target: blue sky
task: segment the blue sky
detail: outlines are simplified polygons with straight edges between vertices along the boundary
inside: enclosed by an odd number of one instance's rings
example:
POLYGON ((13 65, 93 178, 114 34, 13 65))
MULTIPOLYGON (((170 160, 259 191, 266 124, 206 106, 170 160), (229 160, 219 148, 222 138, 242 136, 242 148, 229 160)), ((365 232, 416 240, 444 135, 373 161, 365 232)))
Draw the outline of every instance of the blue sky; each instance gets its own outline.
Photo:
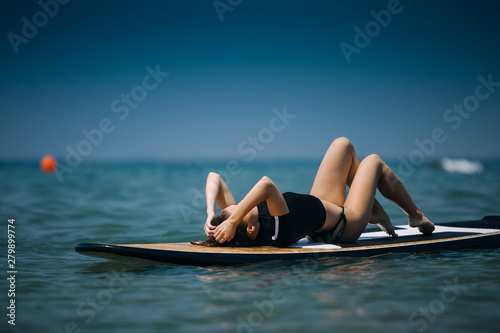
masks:
POLYGON ((165 159, 232 158, 241 159, 283 157, 320 158, 334 137, 347 136, 356 144, 360 157, 373 152, 388 157, 408 157, 420 150, 429 159, 444 156, 483 158, 500 156, 500 62, 498 7, 494 2, 448 1, 230 1, 68 1, 42 0, 38 1, 3 1, 0 7, 2 38, 0 45, 0 159, 39 158, 45 154, 53 154, 63 162, 71 151, 84 161, 107 159, 165 159), (465 103, 468 109, 454 109, 465 103))

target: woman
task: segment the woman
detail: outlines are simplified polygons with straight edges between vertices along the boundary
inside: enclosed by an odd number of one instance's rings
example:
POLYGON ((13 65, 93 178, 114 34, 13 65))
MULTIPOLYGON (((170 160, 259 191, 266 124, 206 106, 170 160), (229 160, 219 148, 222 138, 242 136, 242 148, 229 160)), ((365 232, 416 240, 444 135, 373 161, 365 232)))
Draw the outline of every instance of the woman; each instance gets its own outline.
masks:
POLYGON ((220 176, 214 172, 208 175, 206 188, 207 218, 204 229, 208 237, 207 244, 237 246, 268 245, 284 247, 291 244, 306 236, 316 240, 320 239, 328 243, 355 242, 364 230, 368 223, 377 224, 391 236, 397 237, 389 217, 375 198, 377 187, 383 196, 392 201, 407 213, 409 226, 418 228, 424 234, 432 234, 435 225, 430 222, 415 204, 399 178, 377 155, 370 155, 360 163, 351 142, 345 138, 337 138, 330 146, 318 170, 309 195, 290 193, 281 194, 275 184, 268 177, 263 177, 238 204, 220 176), (215 208, 216 201, 223 211, 216 217, 215 208), (346 199, 346 185, 351 188, 346 199))

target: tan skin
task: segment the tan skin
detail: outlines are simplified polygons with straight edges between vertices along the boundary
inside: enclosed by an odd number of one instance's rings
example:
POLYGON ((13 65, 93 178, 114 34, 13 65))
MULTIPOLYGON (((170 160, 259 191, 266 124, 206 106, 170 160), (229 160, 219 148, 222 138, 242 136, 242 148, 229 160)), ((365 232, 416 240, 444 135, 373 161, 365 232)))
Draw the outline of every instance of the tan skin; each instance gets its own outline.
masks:
MULTIPOLYGON (((393 237, 398 237, 387 214, 375 198, 377 188, 382 195, 396 204, 408 215, 408 222, 410 227, 418 227, 423 234, 432 234, 435 225, 429 221, 413 201, 406 189, 395 173, 376 155, 371 155, 359 162, 352 143, 347 138, 339 138, 333 141, 324 157, 316 175, 310 194, 320 199, 326 209, 326 217, 324 225, 319 231, 326 231, 332 229, 340 218, 343 206, 345 210, 347 224, 342 237, 342 242, 353 242, 358 239, 368 223, 377 224, 386 232, 393 237), (346 186, 351 187, 346 199, 346 186)), ((215 173, 210 173, 207 179, 206 193, 207 207, 207 218, 204 229, 209 238, 214 237, 220 244, 231 240, 234 236, 238 225, 243 219, 247 224, 247 233, 250 239, 255 239, 259 231, 258 212, 257 206, 260 202, 267 201, 270 214, 274 216, 280 216, 288 213, 288 207, 280 191, 268 177, 264 177, 252 188, 241 202, 237 203, 227 186, 219 175, 215 173), (215 218, 215 203, 230 214, 229 218, 215 228, 211 223, 215 218)), ((333 238, 339 232, 340 228, 333 232, 333 238)))

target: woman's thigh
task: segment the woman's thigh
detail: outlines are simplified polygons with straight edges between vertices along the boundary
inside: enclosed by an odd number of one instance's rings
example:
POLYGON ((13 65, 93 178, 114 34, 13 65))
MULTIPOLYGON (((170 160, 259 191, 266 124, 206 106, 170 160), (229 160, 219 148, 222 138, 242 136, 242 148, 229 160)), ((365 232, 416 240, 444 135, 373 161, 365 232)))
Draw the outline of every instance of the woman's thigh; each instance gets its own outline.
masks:
POLYGON ((343 238, 344 241, 351 241, 356 240, 363 231, 368 223, 370 218, 377 188, 382 172, 382 167, 383 163, 377 155, 370 155, 362 161, 352 182, 348 197, 345 203, 345 212, 347 219, 347 226, 343 238))

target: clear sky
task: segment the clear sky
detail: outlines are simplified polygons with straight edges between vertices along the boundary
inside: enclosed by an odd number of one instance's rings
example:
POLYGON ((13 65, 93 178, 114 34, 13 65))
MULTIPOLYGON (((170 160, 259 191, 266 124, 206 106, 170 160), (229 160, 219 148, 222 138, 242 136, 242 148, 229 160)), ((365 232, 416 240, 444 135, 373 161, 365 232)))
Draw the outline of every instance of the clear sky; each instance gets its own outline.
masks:
POLYGON ((420 150, 428 159, 442 156, 500 157, 500 87, 499 4, 494 1, 386 1, 292 1, 248 0, 80 1, 54 0, 28 1, 6 0, 0 4, 0 25, 2 33, 0 48, 0 159, 38 158, 51 153, 63 161, 71 153, 74 160, 165 158, 221 158, 320 157, 334 137, 347 136, 354 142, 360 155, 375 153, 389 157, 408 157, 420 150))

